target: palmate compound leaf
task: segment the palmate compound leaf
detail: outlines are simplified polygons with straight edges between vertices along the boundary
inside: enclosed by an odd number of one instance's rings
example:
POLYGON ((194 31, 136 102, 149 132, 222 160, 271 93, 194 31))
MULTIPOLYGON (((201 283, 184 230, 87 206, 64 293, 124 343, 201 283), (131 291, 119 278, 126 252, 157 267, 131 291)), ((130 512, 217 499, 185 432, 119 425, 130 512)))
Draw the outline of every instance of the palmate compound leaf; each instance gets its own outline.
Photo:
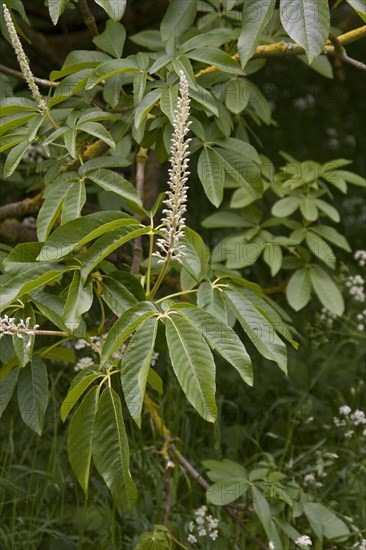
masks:
POLYGON ((147 318, 141 325, 133 335, 122 360, 121 373, 121 382, 126 404, 132 417, 139 427, 141 426, 141 415, 147 380, 149 375, 149 371, 154 351, 154 347, 158 324, 158 318, 147 318))
POLYGON ((202 334, 197 330, 192 322, 186 317, 177 312, 169 315, 166 320, 166 337, 171 361, 173 369, 177 377, 181 387, 187 398, 200 415, 206 420, 210 422, 215 422, 217 415, 217 409, 215 399, 215 363, 211 352, 202 334))
POLYGON ((92 446, 93 432, 100 390, 99 386, 94 386, 86 395, 72 417, 69 429, 67 443, 69 459, 72 469, 85 494, 87 493, 91 462, 92 452, 92 446))
POLYGON ((109 489, 117 505, 128 508, 132 508, 136 502, 137 498, 137 490, 130 473, 129 466, 129 447, 123 419, 121 403, 119 396, 110 386, 104 390, 99 402, 96 417, 94 422, 92 448, 93 458, 96 467, 109 489))
POLYGON ((243 344, 232 328, 212 314, 202 309, 191 304, 184 304, 179 304, 179 309, 205 338, 210 346, 214 349, 235 368, 245 383, 251 386, 253 385, 253 374, 251 360, 243 344))
POLYGON ((225 298, 237 319, 245 332, 260 353, 266 358, 277 363, 278 366, 287 374, 287 351, 286 346, 283 341, 279 338, 274 327, 262 313, 250 302, 248 298, 238 291, 229 290, 225 290, 225 298))

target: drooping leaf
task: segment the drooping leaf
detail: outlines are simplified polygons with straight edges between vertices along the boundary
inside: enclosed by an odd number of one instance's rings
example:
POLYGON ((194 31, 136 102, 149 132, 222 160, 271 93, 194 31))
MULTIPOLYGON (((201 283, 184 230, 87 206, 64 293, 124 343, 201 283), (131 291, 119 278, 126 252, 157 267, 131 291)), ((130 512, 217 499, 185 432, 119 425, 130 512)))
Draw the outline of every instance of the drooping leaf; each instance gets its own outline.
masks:
POLYGON ((98 5, 102 7, 113 22, 118 22, 122 18, 126 8, 127 0, 94 0, 98 5))
POLYGON ((235 61, 226 53, 220 49, 216 48, 207 47, 205 48, 199 48, 188 52, 187 55, 189 58, 206 64, 210 66, 212 65, 216 67, 220 70, 231 74, 235 74, 242 75, 243 72, 239 64, 235 61))
POLYGON ((137 107, 135 112, 134 123, 137 129, 150 111, 159 100, 161 95, 161 89, 155 89, 144 96, 143 98, 137 107))
POLYGON ((124 45, 126 37, 126 32, 124 27, 121 23, 108 20, 106 24, 106 27, 103 33, 93 38, 93 42, 97 45, 98 48, 116 58, 120 58, 122 55, 124 45))
POLYGON ((179 308, 195 327, 205 338, 211 347, 215 350, 235 368, 246 384, 253 386, 253 376, 251 360, 244 346, 233 329, 210 313, 194 306, 182 304, 179 308))
POLYGON ((126 403, 132 417, 139 427, 141 426, 141 415, 144 397, 151 363, 153 355, 158 323, 157 318, 149 318, 144 321, 133 335, 123 356, 121 368, 121 383, 126 403))
POLYGON ((88 392, 75 412, 70 423, 67 444, 69 459, 72 469, 85 494, 87 494, 92 454, 92 448, 93 432, 98 402, 100 388, 96 385, 88 392))
POLYGON ((225 297, 228 301, 230 307, 244 330, 254 345, 263 356, 268 359, 276 362, 279 367, 287 374, 287 351, 286 346, 282 340, 278 337, 274 328, 269 322, 253 305, 244 295, 230 290, 228 291, 225 290, 225 297))
POLYGON ((318 235, 310 230, 306 231, 306 241, 313 255, 327 264, 330 268, 334 269, 336 262, 336 258, 333 251, 329 245, 318 235))
POLYGON ((181 2, 181 0, 173 0, 168 7, 160 26, 161 36, 164 41, 167 41, 173 33, 177 36, 181 36, 185 31, 189 29, 192 25, 196 16, 197 8, 197 0, 191 0, 188 2, 181 2))
POLYGON ((212 422, 216 421, 217 411, 215 399, 215 363, 211 352, 202 335, 188 319, 179 315, 170 315, 166 321, 166 335, 170 357, 173 369, 184 392, 187 398, 201 416, 207 421, 212 422))
POLYGON ((113 192, 121 196, 132 209, 141 213, 142 209, 142 204, 140 195, 137 192, 133 185, 119 174, 111 170, 104 168, 99 168, 99 169, 87 172, 87 178, 95 183, 103 189, 107 191, 113 192))
POLYGON ((51 20, 55 26, 58 22, 58 20, 63 11, 65 4, 67 0, 48 0, 48 8, 51 20))
POLYGON ((272 0, 263 0, 259 3, 255 0, 246 0, 243 5, 242 29, 238 41, 238 50, 242 68, 244 68, 250 58, 251 58, 255 51, 262 33, 265 27, 270 20, 274 12, 275 4, 272 0))
POLYGON ((81 396, 92 383, 99 378, 104 376, 100 374, 89 374, 81 379, 79 383, 72 385, 65 399, 62 404, 61 409, 61 418, 64 423, 68 415, 78 400, 81 396))
POLYGON ((103 478, 111 493, 116 504, 125 508, 131 508, 135 505, 137 498, 137 492, 136 487, 132 479, 129 467, 129 446, 124 424, 121 403, 119 396, 112 388, 109 387, 104 390, 99 402, 93 430, 92 450, 94 463, 99 473, 103 478))
POLYGON ((225 173, 222 164, 215 153, 211 149, 203 148, 200 154, 198 164, 198 174, 206 195, 212 204, 217 207, 221 204, 223 198, 223 194, 225 179, 225 173))
POLYGON ((341 542, 347 539, 350 534, 350 532, 346 524, 341 519, 337 517, 335 513, 322 504, 313 502, 309 502, 304 505, 304 512, 312 528, 321 542, 322 542, 324 537, 327 539, 341 542))
POLYGON ((280 16, 282 25, 291 38, 305 49, 306 54, 310 63, 319 55, 328 37, 330 28, 330 17, 328 0, 319 0, 316 2, 310 2, 307 0, 281 0, 280 9, 280 16))
POLYGON ((292 308, 296 311, 298 311, 307 305, 310 299, 311 295, 311 281, 310 276, 309 269, 305 268, 300 268, 293 274, 286 288, 286 295, 289 303, 292 308))
POLYGON ((340 317, 344 311, 344 300, 340 291, 330 275, 317 265, 311 265, 310 275, 313 288, 323 306, 340 317))
POLYGON ((46 365, 39 355, 34 355, 31 364, 20 370, 18 379, 17 390, 19 409, 24 423, 39 435, 43 434, 42 433, 44 422, 44 416, 47 408, 48 400, 48 378, 46 365))

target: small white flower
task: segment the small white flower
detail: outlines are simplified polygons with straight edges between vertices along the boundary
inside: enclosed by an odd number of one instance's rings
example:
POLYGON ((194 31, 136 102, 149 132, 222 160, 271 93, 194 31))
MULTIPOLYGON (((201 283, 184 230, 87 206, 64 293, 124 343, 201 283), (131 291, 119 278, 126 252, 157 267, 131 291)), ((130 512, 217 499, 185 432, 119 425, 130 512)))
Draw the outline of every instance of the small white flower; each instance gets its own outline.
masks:
POLYGON ((197 539, 194 535, 190 534, 189 534, 187 538, 187 539, 189 543, 193 544, 197 543, 197 539))
POLYGON ((190 521, 189 526, 189 531, 192 532, 194 530, 195 526, 193 521, 190 521))
POLYGON ((366 424, 366 419, 365 414, 364 412, 360 410, 357 410, 353 413, 352 413, 350 417, 353 422, 354 426, 356 426, 360 424, 366 424))
POLYGON ((345 437, 349 439, 352 438, 354 431, 352 430, 347 430, 344 435, 345 437))
POLYGON ((273 542, 271 540, 268 545, 269 549, 270 550, 275 550, 275 547, 273 542))
POLYGON ((219 531, 216 530, 212 531, 209 535, 212 540, 216 540, 218 536, 218 532, 219 531))
POLYGON ((344 405, 339 408, 339 414, 346 416, 350 414, 351 413, 351 409, 348 405, 344 405))
POLYGON ((74 367, 75 372, 76 371, 80 371, 85 369, 94 364, 94 362, 92 358, 88 357, 84 357, 79 360, 74 367))
POLYGON ((362 433, 363 436, 366 437, 366 429, 364 429, 362 433))
POLYGON ((295 542, 295 544, 299 546, 312 546, 312 541, 308 535, 301 535, 295 542))
POLYGON ((205 528, 203 527, 201 527, 198 532, 198 535, 201 537, 203 537, 207 535, 207 532, 205 528))
POLYGON ((354 254, 354 259, 358 262, 359 266, 364 267, 366 264, 366 250, 357 250, 354 254))

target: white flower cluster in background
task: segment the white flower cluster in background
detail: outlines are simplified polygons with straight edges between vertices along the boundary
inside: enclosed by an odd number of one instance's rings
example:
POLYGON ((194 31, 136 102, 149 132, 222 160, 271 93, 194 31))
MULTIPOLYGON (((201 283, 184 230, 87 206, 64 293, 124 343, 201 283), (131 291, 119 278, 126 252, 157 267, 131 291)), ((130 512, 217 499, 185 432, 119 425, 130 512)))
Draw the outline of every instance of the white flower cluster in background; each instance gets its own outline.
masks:
POLYGON ((365 290, 364 286, 365 282, 361 275, 354 275, 356 276, 351 276, 346 279, 345 285, 348 290, 349 294, 352 296, 355 301, 360 302, 365 302, 365 290))
POLYGON ((189 131, 190 100, 187 79, 183 71, 180 71, 180 94, 173 124, 174 131, 171 142, 171 148, 169 176, 167 196, 164 202, 166 207, 163 211, 164 216, 162 220, 163 226, 161 230, 163 236, 157 240, 157 246, 161 249, 153 254, 159 258, 159 263, 164 263, 168 256, 179 261, 184 254, 184 245, 179 244, 179 240, 184 237, 185 221, 184 215, 186 211, 187 193, 188 188, 186 184, 189 175, 188 168, 189 158, 188 145, 191 140, 185 138, 189 131))
MULTIPOLYGON (((344 436, 349 439, 353 437, 357 428, 360 426, 366 426, 366 417, 364 411, 357 409, 353 412, 351 408, 347 405, 339 407, 339 417, 333 417, 334 424, 338 427, 342 427, 347 428, 344 433, 344 436)), ((362 435, 366 438, 366 428, 363 428, 362 435)))
POLYGON ((361 539, 361 541, 357 542, 351 546, 353 547, 351 548, 355 548, 357 550, 366 550, 366 539, 361 539))
POLYGON ((328 308, 323 307, 320 314, 320 318, 330 329, 333 325, 334 321, 337 317, 337 315, 327 309, 328 308))
POLYGON ((312 542, 311 538, 307 535, 303 535, 299 537, 296 539, 295 544, 301 547, 305 547, 312 546, 312 542))
POLYGON ((35 144, 30 145, 24 154, 22 158, 22 162, 25 163, 38 163, 43 161, 45 157, 42 149, 37 143, 33 143, 35 144))
POLYGON ((207 513, 208 509, 207 506, 202 506, 195 511, 195 519, 189 523, 189 529, 188 542, 191 544, 196 544, 199 538, 208 537, 214 541, 218 538, 218 527, 219 521, 211 515, 207 513))
POLYGON ((354 254, 354 258, 357 262, 360 267, 364 267, 366 264, 366 250, 357 250, 354 254))
POLYGON ((357 314, 357 323, 358 321, 357 329, 362 332, 365 330, 366 324, 366 309, 364 309, 361 313, 357 314))
POLYGON ((93 365, 94 363, 93 359, 89 357, 84 357, 80 359, 79 360, 74 367, 74 369, 77 373, 78 372, 87 368, 93 365))

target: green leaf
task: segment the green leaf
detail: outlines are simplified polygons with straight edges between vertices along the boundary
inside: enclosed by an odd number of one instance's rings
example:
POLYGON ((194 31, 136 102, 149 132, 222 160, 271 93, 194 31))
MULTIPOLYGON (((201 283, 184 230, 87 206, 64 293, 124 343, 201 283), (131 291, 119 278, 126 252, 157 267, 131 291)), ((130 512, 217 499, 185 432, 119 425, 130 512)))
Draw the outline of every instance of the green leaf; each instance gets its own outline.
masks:
POLYGON ((103 378, 103 374, 91 374, 81 379, 79 383, 75 385, 71 388, 62 404, 61 409, 61 418, 64 423, 66 418, 81 396, 92 383, 99 378, 103 378))
MULTIPOLYGON (((219 117, 219 113, 218 108, 216 102, 214 98, 210 92, 204 88, 196 84, 195 88, 191 88, 191 83, 189 82, 190 87, 189 94, 192 100, 199 104, 198 105, 203 107, 208 114, 212 114, 217 117, 219 117)), ((183 58, 180 58, 179 62, 183 62, 183 58)))
POLYGON ((258 44, 263 31, 273 15, 275 4, 272 0, 268 0, 262 1, 259 5, 257 0, 246 0, 243 5, 242 27, 237 46, 242 68, 244 68, 247 63, 254 53, 258 44))
POLYGON ((74 181, 71 185, 64 199, 62 204, 62 208, 61 223, 62 225, 70 221, 81 218, 81 211, 86 201, 86 192, 85 185, 84 181, 74 181))
POLYGON ((50 16, 51 19, 54 25, 57 25, 58 21, 58 20, 64 9, 66 1, 68 0, 48 0, 48 8, 50 16))
POLYGON ((99 49, 109 54, 113 57, 117 58, 121 58, 126 37, 126 32, 124 27, 121 23, 108 20, 106 24, 105 31, 101 34, 93 38, 93 41, 99 49))
POLYGON ((343 296, 330 275, 317 265, 311 265, 310 275, 313 288, 323 306, 340 317, 344 311, 344 303, 343 296))
POLYGON ((0 380, 0 419, 7 406, 14 392, 17 382, 20 370, 19 368, 15 368, 8 373, 5 377, 0 380))
POLYGON ((102 7, 113 22, 118 22, 123 16, 126 8, 127 0, 94 0, 98 5, 102 7))
POLYGON ((92 449, 93 447, 93 459, 96 467, 109 489, 117 505, 126 508, 131 508, 135 505, 137 498, 137 491, 129 469, 129 447, 123 419, 121 403, 119 396, 112 388, 108 387, 104 391, 100 399, 94 424, 92 449))
POLYGON ((133 226, 127 226, 115 230, 101 237, 90 246, 86 254, 82 256, 81 273, 82 282, 86 280, 90 272, 107 256, 112 252, 127 242, 139 236, 149 233, 151 228, 145 227, 137 229, 133 226))
POLYGON ((116 59, 107 61, 98 65, 91 74, 89 78, 86 86, 86 90, 90 90, 94 88, 97 84, 110 78, 114 76, 122 74, 128 72, 132 72, 134 73, 140 70, 134 61, 130 59, 116 59))
POLYGON ((271 509, 267 500, 264 495, 256 486, 253 485, 251 486, 253 502, 253 507, 254 511, 258 517, 269 540, 273 541, 275 549, 282 550, 282 544, 275 524, 272 519, 271 509))
POLYGON ((60 71, 52 71, 50 77, 52 81, 61 79, 65 76, 75 73, 84 69, 91 68, 95 67, 106 61, 110 59, 108 55, 104 53, 100 52, 85 50, 76 50, 68 54, 60 71))
POLYGON ((16 113, 28 111, 38 112, 38 107, 34 100, 22 97, 8 97, 0 101, 0 106, 1 116, 4 117, 11 114, 16 113))
POLYGON ((366 187, 366 178, 363 177, 355 173, 344 170, 338 170, 336 173, 342 178, 348 182, 354 185, 362 187, 366 187))
MULTIPOLYGON (((340 222, 340 215, 338 211, 332 206, 323 200, 321 199, 315 199, 316 206, 327 216, 335 222, 338 223, 340 222)), ((309 221, 313 221, 317 218, 313 218, 315 219, 309 221)))
POLYGON ((160 105, 162 111, 168 118, 172 125, 175 117, 175 111, 177 108, 178 94, 178 90, 177 86, 173 86, 175 87, 163 88, 161 92, 160 105))
POLYGON ((198 282, 206 276, 208 270, 209 254, 207 247, 199 234, 186 226, 184 236, 178 241, 185 246, 184 255, 182 258, 182 264, 192 277, 198 282))
POLYGON ((278 336, 274 328, 268 321, 254 306, 246 297, 238 292, 225 290, 225 296, 231 309, 244 330, 259 352, 266 358, 277 363, 281 370, 287 373, 287 351, 286 346, 278 336))
POLYGON ((126 404, 132 417, 139 427, 141 426, 141 415, 144 397, 151 363, 153 355, 158 323, 158 318, 149 318, 144 321, 133 335, 123 356, 121 366, 121 382, 126 404))
POLYGON ((203 148, 200 154, 198 162, 198 175, 202 184, 207 197, 214 206, 218 207, 221 203, 223 199, 223 195, 225 179, 225 173, 221 161, 212 149, 203 148))
POLYGON ((63 202, 73 183, 80 185, 78 176, 75 174, 65 174, 59 177, 56 181, 46 188, 45 193, 45 198, 37 218, 37 236, 39 241, 45 241, 49 235, 62 208, 63 202))
POLYGON ((247 86, 244 80, 239 78, 229 80, 226 86, 226 90, 225 101, 226 106, 232 113, 237 114, 241 113, 245 108, 248 104, 250 98, 247 92, 247 86))
POLYGON ((42 434, 45 413, 47 408, 48 400, 48 378, 46 365, 38 355, 34 355, 31 364, 20 370, 18 381, 17 390, 19 409, 24 423, 39 435, 42 434))
POLYGON ((141 198, 132 184, 129 182, 119 174, 110 170, 103 168, 99 168, 99 169, 87 172, 87 178, 97 184, 103 189, 107 191, 113 192, 125 199, 125 200, 130 208, 141 213, 142 209, 142 205, 141 198))
POLYGON ((26 140, 20 143, 13 148, 8 155, 4 167, 4 178, 10 177, 15 171, 23 157, 28 148, 32 145, 26 140))
POLYGON ((293 40, 303 47, 310 63, 320 54, 329 34, 330 28, 330 17, 328 0, 319 0, 315 3, 307 0, 281 0, 280 11, 281 22, 285 30, 293 40))
POLYGON ((135 296, 119 281, 112 278, 103 278, 102 285, 102 298, 108 306, 117 316, 121 316, 125 311, 137 303, 135 296))
POLYGON ((330 268, 335 269, 336 259, 333 251, 329 245, 318 235, 310 230, 306 231, 306 241, 308 245, 310 250, 314 256, 326 263, 330 268))
POLYGON ((295 212, 298 209, 300 202, 299 198, 290 196, 291 197, 286 197, 276 202, 272 208, 272 214, 277 217, 284 218, 289 216, 295 212))
POLYGON ((263 259, 269 267, 271 271, 271 275, 274 276, 280 271, 282 263, 283 257, 281 247, 277 244, 270 243, 265 246, 263 254, 263 259))
POLYGON ((136 128, 139 128, 140 125, 150 111, 159 100, 161 95, 162 89, 155 89, 144 96, 140 103, 137 107, 135 112, 134 123, 136 128))
POLYGON ((110 148, 115 149, 115 143, 109 131, 101 124, 97 122, 83 122, 77 127, 82 131, 95 137, 106 143, 110 148))
POLYGON ((318 216, 318 210, 317 208, 318 204, 318 200, 306 197, 300 200, 300 208, 301 212, 305 219, 309 221, 313 221, 317 220, 318 216))
POLYGON ((194 306, 182 304, 179 308, 179 310, 183 309, 185 315, 205 338, 211 347, 215 350, 235 368, 245 383, 251 386, 253 385, 253 374, 251 360, 244 346, 233 329, 210 313, 194 306))
POLYGON ((52 264, 44 264, 42 265, 32 264, 32 266, 24 269, 22 273, 13 277, 1 286, 0 301, 0 310, 4 309, 14 300, 43 285, 48 284, 60 278, 65 270, 65 267, 52 264))
POLYGON ((172 0, 165 14, 160 26, 161 36, 164 41, 168 40, 173 33, 176 36, 180 36, 191 27, 195 19, 197 11, 197 0, 191 0, 188 2, 181 2, 181 0, 172 0))
POLYGON ((364 1, 365 0, 346 0, 358 14, 366 23, 366 7, 364 1))
POLYGON ((234 213, 221 211, 222 212, 216 212, 212 214, 203 220, 202 225, 203 227, 212 229, 213 228, 237 228, 246 227, 246 220, 243 219, 243 216, 234 213))
POLYGON ((220 289, 214 287, 211 283, 203 282, 199 287, 197 295, 197 305, 202 309, 210 313, 225 323, 227 323, 227 317, 228 317, 225 303, 222 292, 220 289))
POLYGON ((88 392, 75 412, 70 423, 68 435, 67 444, 69 459, 72 469, 85 494, 87 494, 88 483, 89 479, 92 453, 92 446, 93 432, 99 396, 100 387, 95 386, 88 392))
POLYGON ((221 50, 215 48, 207 47, 193 50, 188 52, 187 55, 190 59, 204 63, 210 66, 213 65, 220 70, 231 74, 235 74, 242 75, 243 72, 239 64, 231 58, 228 54, 221 50))
POLYGON ((304 512, 312 528, 322 543, 324 537, 327 539, 341 542, 346 540, 350 536, 350 532, 346 524, 341 519, 336 516, 336 514, 322 504, 313 502, 309 502, 304 505, 304 512))
POLYGON ((93 288, 91 280, 84 285, 81 280, 80 271, 76 270, 74 274, 73 278, 68 290, 64 311, 64 320, 65 324, 68 328, 72 328, 80 324, 82 314, 88 312, 92 305, 93 301, 93 288))
POLYGON ((298 311, 307 305, 310 299, 311 295, 311 282, 309 270, 308 268, 302 268, 295 271, 290 280, 286 288, 286 293, 287 299, 291 307, 296 311, 298 311))
POLYGON ((106 211, 104 212, 99 212, 85 216, 80 219, 76 219, 69 222, 56 229, 51 236, 45 243, 37 259, 39 261, 52 261, 57 260, 70 253, 76 248, 78 248, 102 235, 120 227, 128 225, 138 225, 138 221, 127 214, 115 211, 106 211))
POLYGON ((335 229, 329 226, 318 225, 311 227, 311 231, 319 235, 325 239, 331 242, 340 248, 348 252, 352 251, 350 246, 346 238, 335 229))
POLYGON ((217 415, 217 409, 215 401, 215 363, 211 352, 202 335, 187 318, 171 314, 166 321, 166 337, 172 366, 182 389, 189 401, 197 411, 206 421, 215 422, 217 415))
POLYGON ((101 366, 104 366, 110 357, 143 322, 148 318, 156 315, 158 312, 157 308, 150 302, 142 301, 133 306, 124 312, 108 333, 102 348, 101 359, 101 366))

